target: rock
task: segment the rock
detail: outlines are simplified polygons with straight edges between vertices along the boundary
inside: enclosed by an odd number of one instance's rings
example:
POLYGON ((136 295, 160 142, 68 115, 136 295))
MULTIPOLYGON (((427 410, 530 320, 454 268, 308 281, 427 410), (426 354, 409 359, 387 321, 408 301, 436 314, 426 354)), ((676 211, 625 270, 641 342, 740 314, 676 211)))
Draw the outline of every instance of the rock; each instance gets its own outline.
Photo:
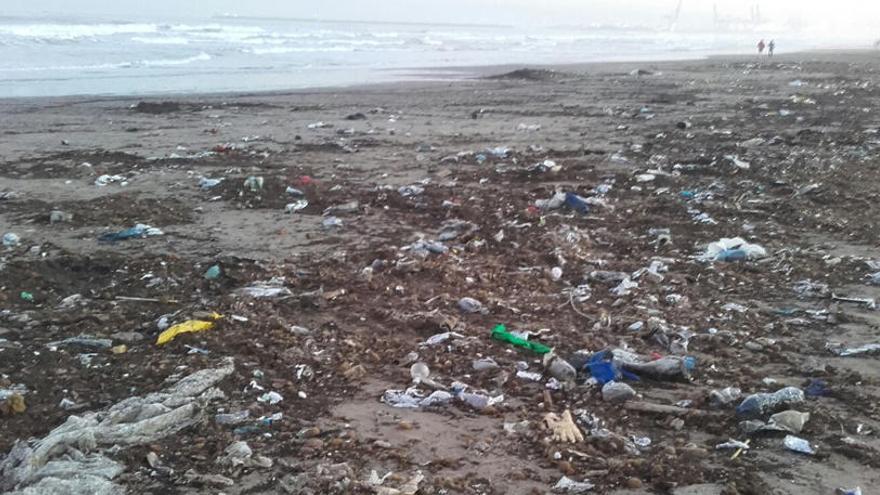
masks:
POLYGON ((637 393, 634 389, 625 383, 612 381, 605 384, 602 388, 602 393, 603 399, 607 402, 624 402, 636 397, 637 393))
POLYGON ((306 493, 305 489, 308 482, 308 475, 305 473, 301 473, 295 476, 289 474, 282 477, 278 482, 279 486, 284 493, 294 495, 298 495, 306 493))
POLYGON ((184 477, 192 482, 208 485, 223 486, 232 486, 236 483, 231 479, 218 474, 201 474, 192 469, 190 469, 184 473, 184 477))
POLYGON ((480 371, 497 369, 501 366, 491 358, 483 358, 474 360, 472 366, 475 371, 480 371))
POLYGON ((51 210, 49 218, 51 224, 62 223, 66 223, 72 221, 73 215, 69 213, 64 212, 60 210, 51 210))
POLYGON ((458 306, 460 310, 464 313, 472 314, 473 313, 480 313, 484 312, 483 305, 478 300, 468 297, 463 297, 458 302, 458 306))
POLYGON ((324 446, 324 442, 319 438, 308 438, 303 444, 302 448, 306 450, 318 451, 322 450, 324 446))
POLYGON ((624 486, 625 486, 630 489, 638 489, 642 487, 642 482, 639 478, 631 477, 626 480, 625 479, 624 486))
POLYGON ((677 449, 682 458, 697 461, 695 460, 700 460, 705 459, 709 457, 709 451, 705 449, 699 447, 693 446, 688 446, 677 449))

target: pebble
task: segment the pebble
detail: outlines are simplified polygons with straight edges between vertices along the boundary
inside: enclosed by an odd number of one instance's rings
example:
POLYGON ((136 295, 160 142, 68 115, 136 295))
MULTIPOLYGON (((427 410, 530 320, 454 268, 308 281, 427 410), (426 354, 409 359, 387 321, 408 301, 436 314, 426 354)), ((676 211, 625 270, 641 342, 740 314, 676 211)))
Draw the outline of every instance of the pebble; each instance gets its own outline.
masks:
POLYGON ((602 388, 602 396, 604 401, 611 402, 624 402, 635 397, 637 395, 635 389, 624 383, 611 381, 605 384, 602 388))
POLYGON ((312 450, 322 450, 324 446, 324 442, 319 438, 308 438, 303 444, 303 449, 312 450))
POLYGON ((630 477, 625 480, 624 485, 629 489, 639 489, 642 487, 642 483, 640 479, 634 477, 630 477))
POLYGON ((300 438, 313 438, 318 437, 321 433, 320 428, 316 427, 309 427, 311 428, 306 428, 300 431, 297 435, 300 438))

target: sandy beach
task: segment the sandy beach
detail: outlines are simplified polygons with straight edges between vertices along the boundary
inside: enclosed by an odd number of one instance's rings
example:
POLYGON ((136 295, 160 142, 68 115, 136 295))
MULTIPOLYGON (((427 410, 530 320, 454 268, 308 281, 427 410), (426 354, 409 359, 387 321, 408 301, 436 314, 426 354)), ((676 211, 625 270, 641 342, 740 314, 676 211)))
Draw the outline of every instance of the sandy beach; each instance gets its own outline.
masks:
MULTIPOLYGON (((872 301, 880 296, 878 246, 880 56, 875 50, 713 58, 691 61, 462 69, 457 78, 428 81, 257 94, 181 95, 158 98, 92 97, 0 100, 0 234, 14 233, 0 254, 0 492, 40 493, 61 474, 34 470, 48 462, 95 456, 120 468, 99 474, 70 470, 70 479, 137 493, 229 493, 521 494, 582 493, 587 485, 555 489, 561 478, 592 484, 592 494, 833 494, 839 488, 871 490, 880 485, 880 365, 880 317, 872 301), (229 362, 235 363, 208 393, 188 399, 187 419, 166 434, 101 436, 107 421, 136 422, 106 414, 121 401, 165 390, 182 377, 229 362), (35 469, 22 454, 63 423, 95 412, 103 427, 57 444, 35 469), (615 377, 635 393, 617 402, 583 363, 604 350, 632 374, 615 377), (569 381, 544 365, 544 355, 491 337, 498 323, 552 349, 578 373, 569 381), (749 417, 736 411, 747 395, 786 388, 803 390, 801 398, 749 417), (215 312, 221 316, 208 331, 181 334, 165 345, 155 343, 163 329, 215 312), (571 443, 553 439, 544 416, 569 411, 584 439, 571 443), (810 414, 802 428, 762 428, 751 422, 787 409, 810 414), (631 371, 665 358, 679 364, 674 373, 631 371), (723 238, 742 238, 722 255, 707 254, 707 246, 723 238), (805 440, 813 454, 787 449, 787 434, 805 440), (459 393, 462 388, 493 403, 477 408, 459 393), (740 453, 715 446, 731 440, 750 442, 740 453), (421 362, 431 375, 415 382, 411 368, 421 362), (229 448, 245 441, 251 453, 237 459, 229 448), (115 236, 141 223, 157 230, 115 236), (438 389, 437 403, 417 403, 438 389)), ((163 400, 151 417, 181 405, 163 400)))

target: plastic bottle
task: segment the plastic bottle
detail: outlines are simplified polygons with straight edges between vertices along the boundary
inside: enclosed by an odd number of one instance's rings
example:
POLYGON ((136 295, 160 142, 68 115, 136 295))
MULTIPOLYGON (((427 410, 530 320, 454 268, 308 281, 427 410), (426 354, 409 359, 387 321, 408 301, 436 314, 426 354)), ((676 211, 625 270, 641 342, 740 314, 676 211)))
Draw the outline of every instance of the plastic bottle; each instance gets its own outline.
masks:
POLYGON ((667 356, 656 360, 643 363, 637 363, 625 362, 621 364, 624 369, 634 373, 658 379, 691 378, 690 372, 696 367, 696 358, 689 356, 682 357, 672 356, 667 356))
POLYGON ((740 249, 724 249, 717 254, 715 258, 716 261, 727 262, 742 261, 748 258, 747 254, 744 250, 740 249))
POLYGON ((748 396, 736 409, 736 416, 743 418, 755 418, 774 411, 784 406, 788 406, 792 404, 799 403, 804 401, 804 392, 800 389, 796 387, 785 387, 773 393, 759 393, 748 396))
POLYGON ((530 350, 539 354, 546 354, 552 350, 548 347, 539 343, 526 340, 516 336, 507 331, 505 325, 497 325, 492 331, 491 335, 493 339, 509 343, 515 346, 530 350))
POLYGON ((551 352, 544 355, 543 366, 548 371, 551 376, 564 383, 573 383, 577 377, 577 371, 569 362, 551 352))
POLYGON ((457 395, 457 398, 475 409, 480 410, 486 409, 490 404, 490 399, 487 395, 469 392, 462 392, 457 395))
POLYGON ((245 422, 249 419, 250 415, 250 410, 243 410, 238 412, 226 413, 220 413, 215 415, 215 422, 222 425, 237 425, 245 422))
POLYGON ((714 408, 722 408, 731 404, 736 400, 740 398, 742 394, 740 389, 735 387, 727 387, 721 390, 712 390, 709 395, 709 405, 714 408))
POLYGON ((460 382, 454 382, 451 387, 452 393, 454 397, 460 400, 476 410, 482 410, 501 402, 504 400, 504 396, 500 395, 495 397, 490 397, 485 394, 473 392, 466 392, 467 385, 463 384, 460 382))

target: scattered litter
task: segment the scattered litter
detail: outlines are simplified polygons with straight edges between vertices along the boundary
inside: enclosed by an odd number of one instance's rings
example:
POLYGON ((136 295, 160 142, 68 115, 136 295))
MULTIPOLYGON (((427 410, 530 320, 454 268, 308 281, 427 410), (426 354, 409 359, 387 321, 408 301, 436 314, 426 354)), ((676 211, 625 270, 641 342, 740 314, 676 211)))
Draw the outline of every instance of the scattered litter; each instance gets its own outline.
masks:
POLYGON ((19 245, 21 240, 18 234, 11 232, 9 232, 3 235, 2 241, 3 245, 8 248, 13 248, 19 245))
POLYGON ((221 273, 221 269, 219 265, 213 265, 204 273, 204 278, 210 280, 214 280, 220 277, 221 273))
POLYGON ((285 205, 285 213, 292 213, 303 210, 310 204, 307 200, 300 200, 293 203, 289 203, 285 205))
POLYGON ((260 402, 267 403, 271 405, 275 405, 283 400, 283 396, 277 392, 271 391, 260 396, 257 400, 260 402))
POLYGON ((214 321, 197 320, 190 320, 171 326, 160 334, 157 339, 156 344, 161 345, 169 342, 173 340, 179 335, 185 333, 196 333, 212 329, 215 325, 215 321, 221 319, 222 315, 213 312, 209 317, 214 321))
POLYGON ((234 292, 239 295, 258 299, 279 298, 292 296, 292 292, 284 286, 284 278, 276 277, 267 281, 257 282, 249 286, 238 289, 234 292))
POLYGON ((789 406, 800 403, 804 401, 804 392, 796 387, 785 387, 773 393, 759 393, 753 394, 745 398, 736 410, 737 416, 747 418, 759 417, 785 406, 789 406))
POLYGON ((198 185, 203 190, 209 190, 221 184, 224 179, 222 178, 213 179, 204 177, 200 177, 198 185))
POLYGON ((125 177, 120 175, 101 175, 95 180, 94 185, 101 187, 106 186, 110 184, 117 183, 122 186, 126 186, 128 183, 125 177))
POLYGON ((542 126, 539 124, 531 124, 521 123, 517 125, 516 130, 522 132, 533 132, 541 130, 542 126))
POLYGON ((551 351, 551 349, 545 345, 518 337, 507 331, 505 325, 497 325, 492 331, 491 335, 493 339, 509 343, 517 347, 520 347, 534 352, 540 354, 545 354, 551 351))
POLYGON ((465 338, 465 336, 461 334, 454 332, 443 332, 445 333, 436 334, 430 337, 424 342, 420 345, 429 346, 438 345, 442 343, 446 342, 454 338, 465 338))
POLYGON ((113 242, 135 238, 141 238, 164 235, 162 230, 144 224, 136 224, 134 227, 116 232, 102 234, 99 238, 99 241, 104 242, 113 242))
POLYGON ((741 238, 737 237, 735 238, 723 238, 708 245, 705 252, 700 258, 705 261, 723 261, 728 262, 759 259, 767 256, 767 252, 763 247, 756 244, 750 244, 741 238))
POLYGON ((744 170, 750 170, 750 163, 740 159, 734 155, 725 155, 725 159, 729 160, 735 166, 739 169, 744 170))
POLYGON ((554 493, 573 494, 581 494, 592 490, 595 486, 591 483, 586 481, 582 482, 574 481, 566 476, 562 476, 553 487, 552 490, 554 493))
POLYGON ((880 352, 880 343, 870 343, 855 347, 845 347, 843 344, 830 342, 826 344, 826 349, 839 356, 843 357, 880 352))
POLYGON ((59 210, 52 210, 49 216, 50 224, 64 223, 71 222, 74 218, 73 214, 69 213, 59 210))
POLYGON ((111 481, 124 471, 124 466, 104 455, 104 449, 150 444, 172 435, 197 423, 200 419, 199 412, 203 404, 218 396, 219 391, 214 386, 234 371, 234 364, 228 359, 222 367, 201 370, 181 379, 166 389, 139 397, 130 397, 102 411, 69 416, 65 423, 55 428, 43 438, 18 442, 0 463, 0 491, 29 488, 32 493, 70 493, 73 486, 64 484, 76 477, 76 493, 123 493, 124 489, 111 481))
POLYGON ((406 408, 415 409, 442 405, 447 404, 453 399, 453 395, 448 392, 440 390, 435 391, 426 397, 414 387, 404 390, 386 390, 382 397, 382 401, 390 406, 397 408, 406 408))
POLYGON ((740 389, 735 387, 728 387, 721 390, 712 390, 709 395, 709 403, 712 408, 721 408, 726 407, 732 404, 742 396, 742 393, 740 389))
POLYGON ((787 435, 783 441, 784 446, 788 449, 792 451, 808 455, 814 455, 816 452, 807 440, 791 435, 787 435))
POLYGON ((411 185, 407 186, 403 186, 398 189, 399 194, 404 197, 412 197, 420 195, 426 191, 424 187, 416 185, 411 185))
POLYGON ((543 419, 545 425, 551 432, 551 440, 563 443, 578 443, 584 441, 584 436, 574 421, 570 410, 565 410, 561 416, 551 412, 545 415, 543 419))
POLYGON ((726 442, 718 444, 715 447, 716 450, 727 450, 736 449, 747 450, 750 448, 748 443, 736 440, 731 439, 726 442))
POLYGON ((340 228, 343 226, 343 221, 337 217, 333 216, 328 216, 322 220, 322 225, 325 229, 340 228))
POLYGON ((249 176, 244 180, 243 187, 247 190, 253 192, 258 192, 263 189, 264 183, 264 178, 260 176, 249 176))

